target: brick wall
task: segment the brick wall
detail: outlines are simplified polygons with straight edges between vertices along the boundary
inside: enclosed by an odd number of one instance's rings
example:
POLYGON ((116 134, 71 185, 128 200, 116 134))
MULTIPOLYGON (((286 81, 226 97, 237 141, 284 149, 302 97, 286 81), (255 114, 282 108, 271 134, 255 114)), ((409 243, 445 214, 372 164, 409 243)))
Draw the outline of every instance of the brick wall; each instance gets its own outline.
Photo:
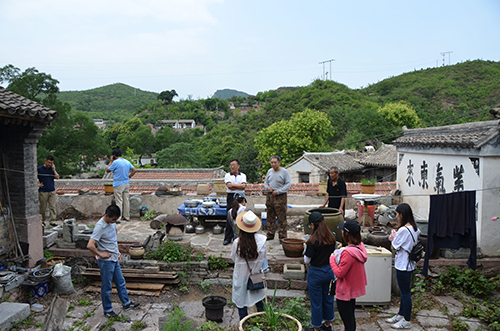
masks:
MULTIPOLYGON (((7 205, 10 197, 10 205, 17 231, 19 242, 29 244, 29 265, 33 266, 35 262, 43 257, 43 237, 38 197, 38 182, 36 169, 37 145, 38 139, 47 126, 40 124, 22 125, 12 122, 8 124, 0 124, 0 148, 2 155, 2 167, 6 168, 7 181, 2 175, 0 180, 8 195, 2 196, 2 205, 7 205)), ((2 238, 13 231, 8 229, 9 222, 0 222, 0 250, 7 246, 2 238)), ((14 240, 11 235, 8 240, 14 240)), ((10 242, 11 248, 14 242, 10 242)))

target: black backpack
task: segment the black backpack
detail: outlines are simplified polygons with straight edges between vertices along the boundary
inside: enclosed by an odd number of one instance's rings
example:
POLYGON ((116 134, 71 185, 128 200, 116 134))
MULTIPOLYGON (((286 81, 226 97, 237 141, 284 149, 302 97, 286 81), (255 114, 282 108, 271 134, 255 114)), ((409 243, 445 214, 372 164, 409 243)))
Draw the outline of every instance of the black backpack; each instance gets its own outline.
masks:
POLYGON ((424 250, 424 248, 420 241, 415 242, 415 238, 414 238, 412 233, 408 227, 406 227, 412 237, 414 244, 414 245, 412 249, 410 253, 409 251, 409 260, 415 262, 417 262, 421 260, 425 253, 424 250))

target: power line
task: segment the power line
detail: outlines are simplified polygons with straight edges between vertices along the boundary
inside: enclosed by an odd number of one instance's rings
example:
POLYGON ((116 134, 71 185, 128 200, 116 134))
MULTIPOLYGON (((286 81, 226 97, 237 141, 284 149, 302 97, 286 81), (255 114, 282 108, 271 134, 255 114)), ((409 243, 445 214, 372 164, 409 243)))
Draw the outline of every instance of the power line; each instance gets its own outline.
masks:
POLYGON ((332 59, 329 59, 331 60, 328 60, 324 61, 318 63, 323 65, 323 80, 326 80, 325 73, 325 63, 330 63, 330 81, 332 76, 331 62, 336 60, 332 59))
POLYGON ((443 66, 445 66, 445 55, 448 54, 449 58, 449 64, 447 65, 450 65, 450 54, 454 52, 452 51, 446 51, 448 52, 443 52, 439 53, 443 56, 443 66))

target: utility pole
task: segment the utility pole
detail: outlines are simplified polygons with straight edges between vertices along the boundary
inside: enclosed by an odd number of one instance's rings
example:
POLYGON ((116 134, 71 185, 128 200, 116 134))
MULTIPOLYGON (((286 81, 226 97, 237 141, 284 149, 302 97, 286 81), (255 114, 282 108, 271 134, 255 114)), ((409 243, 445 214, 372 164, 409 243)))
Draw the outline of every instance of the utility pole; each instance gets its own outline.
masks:
POLYGON ((323 80, 326 80, 325 75, 325 63, 330 62, 330 79, 332 75, 331 72, 332 72, 331 69, 331 62, 336 60, 332 59, 330 60, 323 61, 318 63, 323 65, 323 80))
POLYGON ((451 58, 450 54, 454 52, 452 51, 446 51, 448 52, 443 52, 439 53, 443 56, 443 66, 445 66, 445 55, 448 54, 449 58, 449 66, 450 64, 450 56, 451 58))

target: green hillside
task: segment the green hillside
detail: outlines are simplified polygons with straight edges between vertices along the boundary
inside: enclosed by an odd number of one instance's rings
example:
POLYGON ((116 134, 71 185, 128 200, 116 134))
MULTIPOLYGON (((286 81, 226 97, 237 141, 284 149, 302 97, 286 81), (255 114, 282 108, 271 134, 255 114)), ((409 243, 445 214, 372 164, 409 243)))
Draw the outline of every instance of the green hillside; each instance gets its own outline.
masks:
POLYGON ((117 121, 121 121, 132 116, 137 108, 147 103, 153 102, 157 100, 157 93, 145 91, 120 83, 109 85, 93 89, 82 91, 64 91, 59 93, 58 97, 61 101, 70 103, 75 111, 83 112, 91 118, 100 118, 117 121))

